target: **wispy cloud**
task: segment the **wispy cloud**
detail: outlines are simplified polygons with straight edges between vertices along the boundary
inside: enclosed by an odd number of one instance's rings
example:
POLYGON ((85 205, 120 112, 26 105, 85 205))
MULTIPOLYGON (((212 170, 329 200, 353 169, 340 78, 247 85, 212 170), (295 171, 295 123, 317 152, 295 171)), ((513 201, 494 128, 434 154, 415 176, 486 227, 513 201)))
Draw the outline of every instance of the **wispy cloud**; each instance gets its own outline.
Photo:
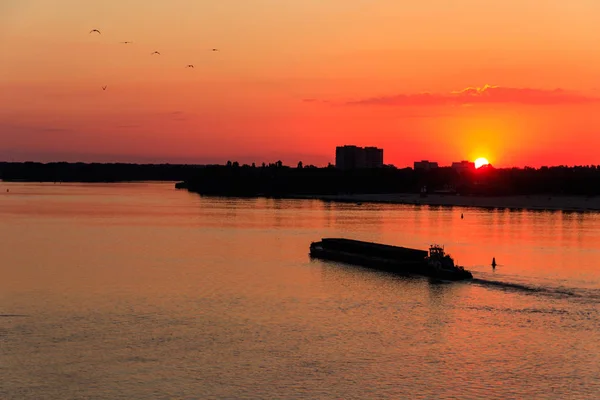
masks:
POLYGON ((73 129, 63 128, 51 127, 47 127, 45 128, 41 128, 42 131, 47 132, 71 132, 72 130, 73 129))
POLYGON ((71 128, 51 126, 42 126, 39 124, 34 124, 20 123, 19 121, 13 122, 4 122, 0 117, 0 132, 4 132, 12 133, 13 137, 17 132, 31 131, 48 133, 52 133, 73 132, 71 128))
POLYGON ((313 98, 305 98, 301 100, 303 101, 301 102, 308 103, 327 103, 331 102, 329 100, 325 100, 313 98))
POLYGON ((428 93, 404 94, 376 97, 346 102, 347 105, 370 105, 393 106, 431 106, 454 105, 490 104, 509 104, 542 105, 573 104, 580 104, 596 102, 600 102, 600 98, 560 89, 548 90, 542 89, 520 88, 504 87, 486 85, 482 87, 471 87, 458 91, 447 93, 428 93))
POLYGON ((174 121, 184 121, 188 120, 191 115, 191 114, 187 113, 183 111, 178 110, 176 111, 169 112, 163 113, 158 113, 157 116, 164 117, 174 121))
POLYGON ((140 128, 143 126, 139 124, 119 124, 121 125, 116 125, 116 128, 127 129, 136 128, 140 128))

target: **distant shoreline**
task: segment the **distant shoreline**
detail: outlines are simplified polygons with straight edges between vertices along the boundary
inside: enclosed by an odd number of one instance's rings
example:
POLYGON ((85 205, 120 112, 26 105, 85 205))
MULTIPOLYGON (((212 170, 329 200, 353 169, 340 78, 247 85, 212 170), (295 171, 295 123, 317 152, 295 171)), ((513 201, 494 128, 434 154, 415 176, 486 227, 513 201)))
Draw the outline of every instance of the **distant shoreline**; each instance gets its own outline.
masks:
POLYGON ((556 196, 530 195, 496 196, 485 197, 481 196, 431 195, 422 198, 419 194, 403 193, 395 194, 360 194, 338 195, 290 195, 284 197, 291 199, 307 199, 333 202, 356 203, 375 203, 436 206, 445 207, 470 207, 492 209, 527 210, 538 211, 600 212, 600 196, 556 196))
POLYGON ((194 177, 205 166, 193 165, 161 164, 134 164, 116 163, 112 164, 92 163, 66 163, 60 162, 43 164, 36 162, 16 163, 0 162, 0 179, 4 182, 22 182, 39 183, 43 182, 84 183, 111 183, 153 181, 176 182, 194 177))
MULTIPOLYGON (((199 195, 208 197, 243 198, 271 198, 309 200, 317 200, 325 202, 354 203, 372 203, 443 207, 469 207, 487 209, 498 209, 544 211, 589 212, 600 212, 600 196, 534 195, 480 196, 463 196, 451 194, 429 194, 424 197, 414 193, 359 194, 324 195, 290 194, 278 196, 260 194, 256 195, 241 196, 222 194, 204 194, 188 189, 190 193, 195 193, 199 195)), ((178 181, 168 180, 136 180, 132 181, 77 181, 61 182, 66 184, 73 183, 100 184, 113 183, 173 183, 178 181)), ((11 183, 53 183, 46 181, 25 180, 0 180, 0 182, 11 183)), ((175 187, 181 189, 187 189, 182 183, 178 182, 175 187)))
POLYGON ((225 165, 184 165, 52 163, 12 163, 0 162, 0 178, 5 182, 77 182, 84 183, 177 182, 174 187, 203 195, 301 199, 358 203, 379 203, 452 207, 473 207, 491 209, 537 210, 591 212, 600 212, 600 166, 589 166, 497 169, 491 168, 463 171, 447 167, 425 171, 408 168, 400 169, 392 167, 345 170, 331 166, 324 168, 299 165, 295 168, 285 166, 279 161, 273 164, 259 166, 239 165, 236 161, 225 165))
POLYGON ((175 179, 167 180, 157 180, 153 179, 139 180, 98 180, 94 181, 90 180, 75 180, 63 181, 41 180, 17 179, 0 179, 0 183, 9 183, 13 184, 17 183, 50 184, 91 184, 89 185, 98 184, 117 184, 140 183, 167 183, 172 184, 180 181, 175 179))

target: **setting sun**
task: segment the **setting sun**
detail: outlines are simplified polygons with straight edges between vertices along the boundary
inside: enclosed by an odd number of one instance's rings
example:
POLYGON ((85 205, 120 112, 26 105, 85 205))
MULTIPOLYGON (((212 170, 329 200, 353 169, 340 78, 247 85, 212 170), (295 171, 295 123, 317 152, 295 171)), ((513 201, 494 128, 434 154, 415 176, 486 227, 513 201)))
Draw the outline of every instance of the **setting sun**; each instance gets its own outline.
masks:
POLYGON ((474 163, 476 168, 480 168, 481 166, 488 165, 489 163, 487 159, 482 157, 478 158, 477 158, 474 163))

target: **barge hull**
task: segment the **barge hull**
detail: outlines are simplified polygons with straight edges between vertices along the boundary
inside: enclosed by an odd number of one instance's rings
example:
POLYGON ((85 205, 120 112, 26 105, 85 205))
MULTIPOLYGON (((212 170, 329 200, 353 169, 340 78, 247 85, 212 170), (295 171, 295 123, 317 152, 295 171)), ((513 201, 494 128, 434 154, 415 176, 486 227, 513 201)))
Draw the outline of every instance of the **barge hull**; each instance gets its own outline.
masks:
POLYGON ((471 279, 471 273, 461 268, 454 271, 446 271, 434 268, 428 263, 428 251, 402 247, 340 238, 324 238, 320 242, 312 243, 310 247, 310 256, 319 259, 357 265, 382 271, 405 275, 412 274, 453 281, 471 279))
POLYGON ((427 251, 402 247, 362 241, 340 238, 323 238, 319 243, 322 247, 332 251, 337 251, 354 253, 384 258, 396 258, 405 261, 422 261, 427 257, 428 253, 427 251))
POLYGON ((428 268, 426 261, 401 261, 384 258, 368 256, 360 254, 347 252, 333 251, 318 248, 311 249, 310 256, 319 259, 357 265, 374 269, 401 274, 423 274, 428 268))

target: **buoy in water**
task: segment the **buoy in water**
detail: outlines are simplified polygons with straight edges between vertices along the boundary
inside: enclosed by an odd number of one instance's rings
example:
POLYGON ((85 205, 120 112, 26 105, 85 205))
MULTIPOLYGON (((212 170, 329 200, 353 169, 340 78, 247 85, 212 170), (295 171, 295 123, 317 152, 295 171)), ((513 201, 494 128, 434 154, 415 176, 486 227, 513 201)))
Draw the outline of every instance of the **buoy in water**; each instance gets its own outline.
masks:
POLYGON ((491 263, 492 268, 496 269, 495 268, 497 264, 495 258, 496 257, 493 257, 492 264, 491 263))
POLYGON ((464 216, 461 212, 461 219, 465 218, 464 217, 464 216))

